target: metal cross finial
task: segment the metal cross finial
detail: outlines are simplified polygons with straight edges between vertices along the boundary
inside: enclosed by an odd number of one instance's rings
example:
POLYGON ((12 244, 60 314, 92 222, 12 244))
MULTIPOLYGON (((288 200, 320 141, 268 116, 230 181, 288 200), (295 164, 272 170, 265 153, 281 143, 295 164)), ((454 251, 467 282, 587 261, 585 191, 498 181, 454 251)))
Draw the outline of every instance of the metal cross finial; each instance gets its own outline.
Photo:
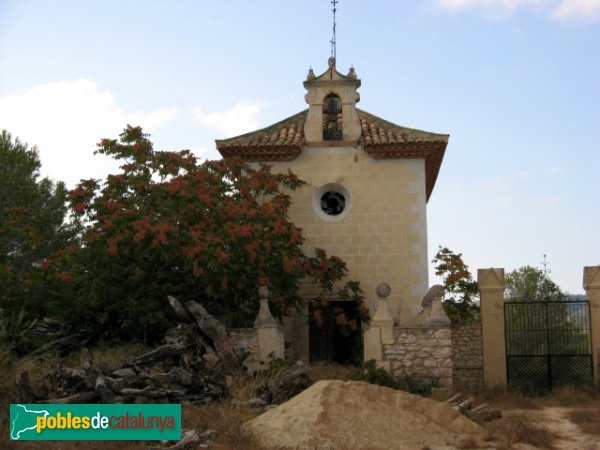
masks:
POLYGON ((544 258, 542 264, 543 267, 542 272, 544 273, 544 277, 545 279, 550 272, 551 274, 551 270, 548 267, 550 263, 547 259, 547 255, 545 254, 544 253, 543 258, 544 258))
POLYGON ((332 0, 330 3, 332 4, 333 20, 333 36, 331 40, 330 39, 331 47, 331 57, 336 58, 336 22, 335 18, 336 10, 336 6, 339 2, 336 0, 332 0))

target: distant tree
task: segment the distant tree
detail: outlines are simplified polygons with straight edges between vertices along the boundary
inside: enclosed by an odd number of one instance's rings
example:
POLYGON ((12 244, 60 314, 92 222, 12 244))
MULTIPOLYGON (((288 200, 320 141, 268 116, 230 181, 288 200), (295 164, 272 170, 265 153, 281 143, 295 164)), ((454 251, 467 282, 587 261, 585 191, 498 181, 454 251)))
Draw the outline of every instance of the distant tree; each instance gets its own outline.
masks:
POLYGON ((551 369, 554 387, 561 384, 585 385, 591 381, 591 369, 589 356, 590 348, 590 332, 586 317, 587 308, 586 304, 570 302, 568 296, 547 275, 543 270, 529 266, 523 266, 507 274, 505 278, 505 297, 506 301, 505 314, 505 341, 507 354, 515 361, 510 367, 511 385, 525 393, 537 395, 545 393, 548 387, 547 381, 551 369), (523 364, 522 355, 539 357, 531 364, 523 364), (551 366, 546 366, 546 361, 552 361, 551 366))
POLYGON ((476 302, 478 296, 477 282, 473 279, 468 267, 462 259, 462 253, 455 253, 446 247, 440 247, 432 261, 435 265, 436 274, 443 277, 446 296, 444 303, 445 310, 449 317, 453 322, 475 318, 480 308, 476 302))
POLYGON ((531 266, 523 266, 508 273, 505 278, 505 296, 507 301, 563 301, 567 300, 567 294, 560 289, 542 270, 531 266))
MULTIPOLYGON (((116 139, 103 139, 97 151, 123 161, 120 173, 108 176, 103 183, 93 180, 84 181, 69 194, 73 211, 86 225, 82 247, 69 249, 46 262, 47 273, 57 272, 73 280, 64 285, 72 299, 67 309, 68 315, 98 334, 113 338, 154 340, 169 323, 169 308, 165 298, 170 294, 184 300, 195 299, 230 326, 251 326, 258 309, 257 289, 259 285, 268 285, 272 293, 270 308, 277 318, 305 304, 298 291, 301 281, 308 278, 321 285, 323 291, 332 291, 347 272, 343 261, 318 249, 315 255, 305 255, 302 249, 303 237, 300 229, 288 221, 289 191, 297 189, 303 184, 293 173, 274 174, 266 164, 254 169, 235 159, 199 163, 190 151, 156 151, 140 128, 129 127, 116 139)), ((364 311, 358 286, 350 284, 346 287, 356 294, 356 314, 364 311)), ((315 314, 319 315, 326 306, 315 300, 315 314)), ((352 317, 339 317, 339 323, 352 325, 352 317)))
POLYGON ((0 134, 0 307, 9 310, 26 308, 36 302, 36 309, 42 305, 44 293, 39 281, 39 268, 45 258, 75 241, 78 227, 75 222, 67 221, 68 209, 66 202, 68 194, 63 182, 54 182, 47 178, 40 178, 39 172, 41 165, 37 149, 21 142, 18 138, 14 138, 4 129, 0 134))

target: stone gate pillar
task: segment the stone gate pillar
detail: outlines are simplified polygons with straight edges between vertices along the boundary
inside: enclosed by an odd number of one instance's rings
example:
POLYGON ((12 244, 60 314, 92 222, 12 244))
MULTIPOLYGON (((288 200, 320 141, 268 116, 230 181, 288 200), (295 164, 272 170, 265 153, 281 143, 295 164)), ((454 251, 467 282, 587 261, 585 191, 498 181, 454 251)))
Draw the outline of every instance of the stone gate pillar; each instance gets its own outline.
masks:
POLYGON ((598 266, 584 267, 584 275, 583 286, 586 291, 587 298, 590 303, 590 314, 591 336, 593 363, 594 383, 600 387, 600 265, 598 266))
POLYGON ((504 293, 505 285, 503 268, 492 268, 488 269, 479 269, 477 275, 478 287, 480 294, 480 302, 482 326, 483 356, 484 380, 485 385, 489 387, 500 386, 507 386, 507 380, 504 317, 504 293))
POLYGON ((384 359, 383 348, 383 344, 390 344, 394 343, 394 337, 393 333, 394 321, 388 308, 387 298, 390 294, 391 290, 390 286, 386 283, 379 283, 376 288, 376 294, 378 298, 378 306, 376 312, 371 320, 369 329, 364 334, 364 360, 368 361, 372 359, 376 361, 378 367, 382 367, 391 373, 391 368, 390 361, 384 359))

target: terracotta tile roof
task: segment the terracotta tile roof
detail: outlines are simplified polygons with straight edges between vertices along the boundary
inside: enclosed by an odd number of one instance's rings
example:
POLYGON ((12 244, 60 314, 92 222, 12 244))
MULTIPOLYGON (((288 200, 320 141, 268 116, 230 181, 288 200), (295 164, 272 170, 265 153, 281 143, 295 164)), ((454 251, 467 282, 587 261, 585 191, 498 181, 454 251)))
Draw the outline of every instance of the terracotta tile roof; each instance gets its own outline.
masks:
POLYGON ((364 146, 377 145, 390 145, 402 143, 431 143, 435 142, 448 143, 448 135, 432 133, 415 129, 400 126, 387 121, 357 108, 358 115, 361 125, 361 133, 364 146))
POLYGON ((360 122, 363 147, 374 159, 396 159, 421 158, 425 160, 426 183, 426 198, 429 199, 435 185, 447 144, 449 136, 444 134, 437 134, 399 126, 364 111, 357 109, 360 122))
POLYGON ((304 124, 308 109, 296 114, 266 128, 228 139, 216 140, 216 147, 224 157, 233 156, 239 156, 248 161, 263 161, 290 160, 296 157, 302 150, 304 143, 304 124))
MULTIPOLYGON (((366 152, 376 159, 394 159, 421 158, 425 159, 427 200, 429 199, 437 178, 449 136, 444 134, 437 134, 396 125, 362 110, 357 109, 361 127, 361 142, 366 152)), ((304 124, 309 110, 305 110, 266 128, 228 139, 216 140, 217 149, 225 157, 238 156, 247 161, 285 161, 294 159, 302 150, 305 144, 304 133, 304 124)), ((323 143, 326 145, 334 143, 323 143)))

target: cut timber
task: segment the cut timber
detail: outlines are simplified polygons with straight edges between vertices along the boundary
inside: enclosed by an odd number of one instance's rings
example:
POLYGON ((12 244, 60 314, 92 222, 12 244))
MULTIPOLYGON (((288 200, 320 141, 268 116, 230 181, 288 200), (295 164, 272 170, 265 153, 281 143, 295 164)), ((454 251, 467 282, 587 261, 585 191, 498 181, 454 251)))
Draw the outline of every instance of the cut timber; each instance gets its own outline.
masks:
POLYGON ((225 373, 231 373, 238 369, 238 365, 237 358, 235 354, 233 344, 227 333, 226 327, 218 320, 211 315, 200 305, 193 301, 188 301, 185 305, 187 310, 195 320, 199 328, 207 337, 211 339, 215 350, 223 362, 223 368, 225 373))

